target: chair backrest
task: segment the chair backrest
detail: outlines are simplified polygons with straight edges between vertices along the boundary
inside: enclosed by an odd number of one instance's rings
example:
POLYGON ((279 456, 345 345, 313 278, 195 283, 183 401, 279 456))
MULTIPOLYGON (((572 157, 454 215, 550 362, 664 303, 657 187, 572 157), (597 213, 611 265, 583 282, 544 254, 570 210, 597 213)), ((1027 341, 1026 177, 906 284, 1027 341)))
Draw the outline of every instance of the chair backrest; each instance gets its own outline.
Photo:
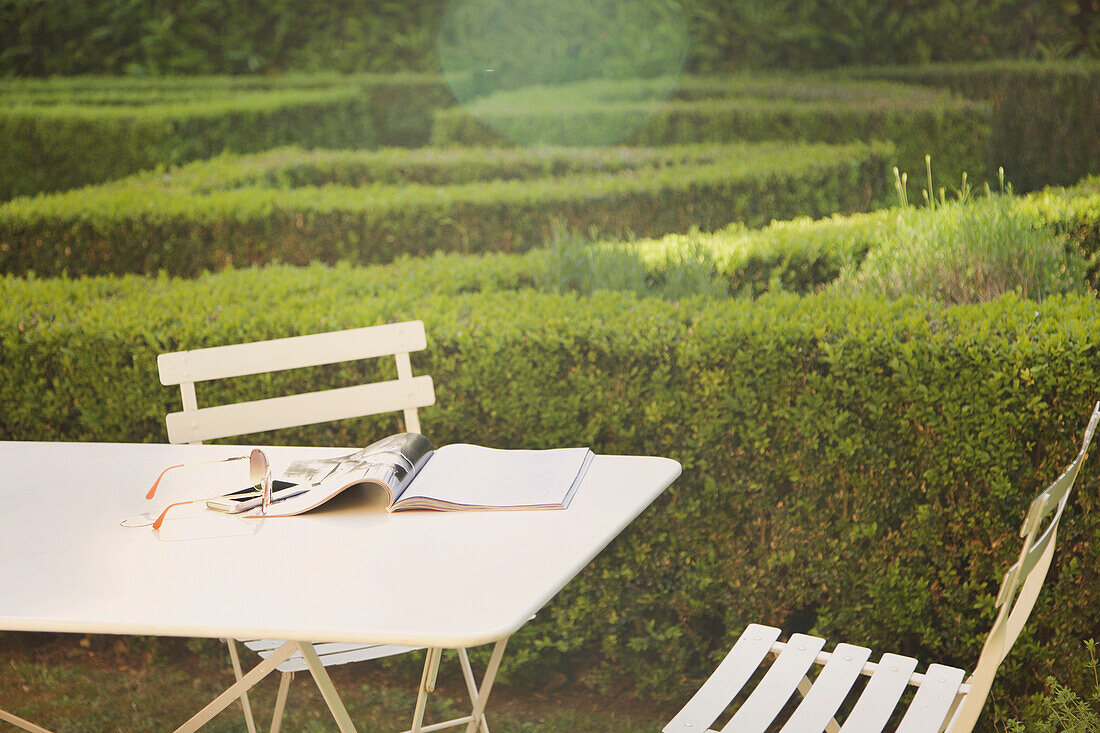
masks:
POLYGON ((947 730, 953 731, 968 731, 972 729, 981 711, 997 670, 1020 634, 1033 608, 1052 561, 1058 526, 1070 493, 1085 457, 1100 415, 1100 403, 1097 403, 1086 428, 1081 447, 1076 457, 1055 481, 1031 501, 1020 533, 1023 543, 1018 559, 1005 574, 996 602, 998 615, 987 638, 975 669, 968 681, 970 688, 947 730))
POLYGON ((166 415, 169 442, 187 443, 390 412, 403 411, 406 431, 421 432, 417 409, 435 403, 434 386, 431 376, 413 376, 408 353, 426 348, 425 328, 419 320, 379 326, 163 354, 157 357, 161 383, 180 386, 184 410, 166 415), (198 407, 194 383, 385 356, 395 356, 398 379, 334 389, 203 408, 198 407))

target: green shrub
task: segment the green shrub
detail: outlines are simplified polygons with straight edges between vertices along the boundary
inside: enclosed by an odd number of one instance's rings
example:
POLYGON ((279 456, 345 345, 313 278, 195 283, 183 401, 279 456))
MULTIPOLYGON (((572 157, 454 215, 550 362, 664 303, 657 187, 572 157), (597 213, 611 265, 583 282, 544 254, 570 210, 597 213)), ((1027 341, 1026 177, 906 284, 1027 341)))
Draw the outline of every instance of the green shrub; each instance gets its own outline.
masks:
POLYGON ((893 84, 837 82, 817 77, 779 77, 684 78, 673 92, 674 99, 664 102, 660 81, 599 82, 523 89, 489 96, 468 105, 436 110, 432 138, 434 144, 496 145, 504 143, 567 145, 604 145, 625 141, 639 145, 672 145, 689 143, 781 140, 837 143, 886 139, 896 145, 898 166, 913 171, 922 170, 926 153, 943 162, 943 175, 957 181, 965 170, 975 182, 985 178, 989 162, 990 109, 987 103, 956 99, 945 93, 893 84))
POLYGON ((1049 185, 1068 185, 1087 175, 1100 173, 1100 137, 1095 133, 1100 127, 1100 63, 1094 60, 1073 63, 1061 62, 1036 63, 1002 62, 975 64, 943 64, 918 67, 885 67, 850 71, 846 75, 944 87, 972 99, 989 100, 992 105, 991 161, 994 166, 1002 166, 1021 192, 1049 185))
MULTIPOLYGON (((345 72, 414 70, 427 71, 439 68, 438 37, 445 9, 486 5, 425 0, 363 4, 274 0, 260 5, 242 0, 169 5, 131 4, 117 0, 87 0, 78 4, 19 1, 0 4, 0 75, 49 76, 96 73, 140 75, 281 72, 325 69, 345 72)), ((687 64, 692 71, 713 73, 746 68, 831 68, 858 63, 926 63, 930 61, 1033 57, 1071 53, 1096 54, 1096 9, 1087 3, 1046 0, 1009 0, 993 3, 970 0, 934 0, 911 6, 880 0, 839 3, 828 0, 804 0, 798 3, 733 3, 726 0, 686 0, 682 3, 651 3, 658 8, 682 9, 689 33, 687 64)), ((521 50, 532 45, 564 50, 554 61, 592 60, 570 48, 568 36, 548 44, 545 23, 516 23, 510 47, 521 50)), ((579 73, 590 74, 603 67, 577 64, 579 73)), ((621 24, 605 27, 595 29, 613 36, 621 24)), ((537 3, 503 4, 531 10, 537 3)))
POLYGON ((1084 643, 1088 655, 1083 676, 1089 678, 1085 684, 1092 690, 1079 695, 1074 687, 1064 684, 1054 677, 1047 678, 1045 693, 1038 700, 1039 711, 1037 718, 1026 723, 1015 719, 1008 721, 1005 727, 1006 733, 1094 733, 1100 733, 1100 682, 1095 641, 1091 639, 1084 643))
POLYGON ((1022 209, 1030 215, 1053 225, 1058 232, 1068 236, 1071 246, 1075 245, 1084 263, 1086 281, 1093 290, 1100 291, 1100 176, 1090 176, 1071 188, 1049 188, 1032 194, 1021 202, 1022 209))
MULTIPOLYGON (((672 259, 682 258, 692 250, 703 252, 732 293, 753 297, 770 290, 785 290, 800 293, 812 293, 832 284, 843 272, 857 270, 870 251, 884 249, 879 262, 886 260, 890 246, 910 250, 915 257, 921 255, 907 231, 938 241, 948 232, 958 241, 975 239, 974 231, 961 231, 967 216, 996 223, 1000 232, 1017 240, 1047 246, 1047 254, 1057 272, 1059 262, 1077 262, 1083 270, 1072 277, 1094 291, 1100 290, 1098 247, 1100 243, 1100 179, 1093 177, 1072 188, 1051 188, 1013 200, 1012 210, 967 213, 954 206, 934 211, 901 211, 895 209, 843 216, 838 215, 816 221, 804 218, 788 221, 777 221, 757 230, 735 224, 713 233, 692 232, 633 242, 627 245, 641 257, 651 272, 659 272, 672 259), (1065 252, 1049 251, 1051 236, 1065 241, 1065 252)), ((976 241, 977 246, 986 247, 990 242, 976 241)), ((946 274, 956 281, 958 273, 950 272, 946 274)))
POLYGON ((249 157, 225 156, 167 173, 143 174, 119 182, 0 204, 0 272, 36 272, 41 275, 164 271, 189 276, 204 270, 277 261, 298 264, 320 261, 386 262, 401 254, 422 254, 442 250, 475 252, 520 250, 545 240, 555 219, 572 229, 595 228, 607 235, 653 236, 696 226, 712 230, 737 220, 756 226, 772 218, 863 210, 883 201, 886 183, 880 173, 891 153, 887 146, 854 144, 846 146, 803 145, 701 146, 662 149, 551 150, 537 151, 431 150, 340 153, 286 149, 249 157))
POLYGON ((207 77, 195 79, 121 80, 99 78, 0 82, 0 153, 0 199, 46 191, 61 190, 118 178, 141 170, 174 165, 227 151, 252 152, 293 143, 307 147, 376 147, 380 145, 422 145, 427 141, 432 109, 453 102, 438 77, 403 75, 386 78, 364 76, 340 77, 329 74, 276 79, 207 77))
POLYGON ((883 239, 857 267, 852 267, 836 284, 844 292, 867 292, 894 298, 904 295, 926 296, 950 303, 970 303, 994 299, 1008 292, 1018 292, 1023 298, 1042 299, 1054 294, 1077 291, 1083 286, 1083 268, 1076 251, 1068 251, 1064 238, 1047 228, 1034 228, 1031 221, 1009 196, 1001 195, 989 198, 945 203, 929 209, 903 209, 897 216, 895 225, 885 230, 883 239))
MULTIPOLYGON (((429 349, 414 356, 414 370, 434 376, 439 403, 421 414, 425 431, 441 444, 465 440, 504 448, 588 444, 601 453, 664 454, 683 462, 684 477, 513 640, 512 671, 518 677, 565 665, 585 669, 589 681, 623 676, 633 687, 678 700, 705 675, 748 621, 759 621, 970 667, 988 627, 1000 572, 1014 560, 1015 530, 1029 499, 1072 458, 1100 380, 1100 303, 1093 297, 1052 298, 1040 304, 1009 296, 981 305, 947 307, 930 301, 886 302, 871 298, 766 296, 755 303, 725 299, 670 301, 620 294, 457 293, 447 276, 425 285, 345 266, 232 270, 191 280, 159 278, 3 279, 0 312, 0 438, 33 440, 163 441, 163 415, 178 409, 178 391, 160 386, 154 361, 158 353, 422 317, 427 325, 429 349)), ((1100 478, 1093 459, 1086 465, 1059 534, 1060 552, 1036 614, 1001 675, 999 691, 1033 692, 1083 639, 1098 635, 1100 478)), ((238 387, 216 383, 199 395, 204 405, 345 383, 364 372, 305 370, 238 387)), ((364 444, 396 424, 366 419, 250 437, 256 444, 364 444)), ((469 285, 475 269, 456 268, 456 279, 469 285)))
POLYGON ((727 284, 718 272, 709 250, 694 244, 667 254, 659 264, 654 266, 643 259, 637 248, 619 243, 600 242, 596 232, 582 233, 568 231, 556 224, 553 228, 552 238, 545 249, 533 251, 524 256, 531 275, 530 282, 541 292, 589 295, 599 290, 625 291, 641 295, 655 295, 673 300, 702 295, 712 297, 727 295, 727 284))

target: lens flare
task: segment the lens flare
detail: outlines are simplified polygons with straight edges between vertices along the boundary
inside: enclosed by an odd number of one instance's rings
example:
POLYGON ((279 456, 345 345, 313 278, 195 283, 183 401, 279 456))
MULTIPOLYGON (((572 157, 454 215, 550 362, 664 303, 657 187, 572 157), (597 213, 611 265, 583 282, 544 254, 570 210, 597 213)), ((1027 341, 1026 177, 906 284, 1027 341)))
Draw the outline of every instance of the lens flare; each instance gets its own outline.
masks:
POLYGON ((667 97, 679 78, 687 53, 687 26, 680 0, 452 0, 445 10, 436 44, 444 78, 464 111, 507 141, 520 144, 581 146, 616 144, 638 130, 667 97))

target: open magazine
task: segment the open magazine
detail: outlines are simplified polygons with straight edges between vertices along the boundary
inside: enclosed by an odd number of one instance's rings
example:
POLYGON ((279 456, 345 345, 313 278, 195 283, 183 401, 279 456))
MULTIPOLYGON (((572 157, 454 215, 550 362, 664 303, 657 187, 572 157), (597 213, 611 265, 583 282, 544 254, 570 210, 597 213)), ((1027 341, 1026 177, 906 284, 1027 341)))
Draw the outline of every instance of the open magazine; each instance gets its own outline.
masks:
MULTIPOLYGON (((573 498, 593 457, 589 448, 572 448, 541 450, 502 450, 467 444, 454 444, 435 449, 429 439, 417 433, 402 433, 385 438, 358 451, 334 458, 293 461, 280 478, 292 486, 285 498, 270 505, 263 516, 287 516, 301 513, 317 507, 351 486, 371 483, 386 491, 388 512, 419 509, 445 511, 468 510, 565 509, 573 498)), ((244 516, 258 515, 260 510, 254 508, 244 516)))

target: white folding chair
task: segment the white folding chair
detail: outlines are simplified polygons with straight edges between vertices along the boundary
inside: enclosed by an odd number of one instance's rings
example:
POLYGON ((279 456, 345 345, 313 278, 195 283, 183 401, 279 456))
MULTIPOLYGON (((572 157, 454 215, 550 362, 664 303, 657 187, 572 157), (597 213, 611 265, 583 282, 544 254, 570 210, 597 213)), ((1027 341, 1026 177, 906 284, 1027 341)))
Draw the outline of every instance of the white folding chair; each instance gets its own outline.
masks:
POLYGON ((721 733, 748 733, 778 730, 784 733, 882 731, 900 716, 894 730, 903 733, 971 732, 982 710, 996 672, 1022 630, 1036 600, 1052 560, 1058 523, 1100 417, 1100 402, 1088 422, 1080 452, 1063 473, 1031 502, 1021 532, 1024 542, 1017 562, 1006 573, 995 605, 999 611, 972 675, 951 666, 932 664, 922 673, 916 673, 917 660, 889 653, 872 662, 869 648, 839 643, 832 652, 824 652, 824 639, 796 633, 786 642, 779 641, 780 629, 756 624, 749 625, 720 665, 678 714, 665 727, 662 733, 705 733, 732 707, 721 733), (903 715, 898 703, 909 687, 916 689, 903 715), (763 665, 766 669, 756 686, 745 687, 763 665), (860 677, 869 677, 861 693, 855 692, 860 677), (791 711, 783 722, 784 711, 791 711))
MULTIPOLYGON (((422 321, 400 323, 158 355, 159 376, 164 386, 180 385, 184 410, 166 416, 169 442, 198 444, 202 441, 357 417, 402 411, 405 431, 421 432, 417 409, 435 403, 434 385, 431 376, 413 376, 409 354, 426 348, 426 335, 422 321), (396 359, 397 379, 327 390, 203 408, 198 408, 195 385, 199 382, 389 356, 396 359)), ((416 650, 411 646, 308 643, 276 667, 282 674, 271 725, 272 733, 279 731, 293 672, 310 669, 342 731, 354 729, 323 667, 375 659, 416 650)), ((472 715, 428 726, 423 725, 427 694, 433 692, 442 650, 428 649, 411 729, 412 733, 462 725, 489 733, 478 699, 489 694, 485 684, 478 690, 465 648, 456 650, 473 706, 472 715)), ((272 654, 284 655, 284 642, 270 640, 243 640, 246 646, 266 660, 272 654)), ((243 678, 236 640, 226 639, 238 684, 243 678)), ((249 733, 257 730, 244 685, 240 697, 249 733)), ((503 642, 498 642, 490 660, 489 682, 503 651, 503 642)))

